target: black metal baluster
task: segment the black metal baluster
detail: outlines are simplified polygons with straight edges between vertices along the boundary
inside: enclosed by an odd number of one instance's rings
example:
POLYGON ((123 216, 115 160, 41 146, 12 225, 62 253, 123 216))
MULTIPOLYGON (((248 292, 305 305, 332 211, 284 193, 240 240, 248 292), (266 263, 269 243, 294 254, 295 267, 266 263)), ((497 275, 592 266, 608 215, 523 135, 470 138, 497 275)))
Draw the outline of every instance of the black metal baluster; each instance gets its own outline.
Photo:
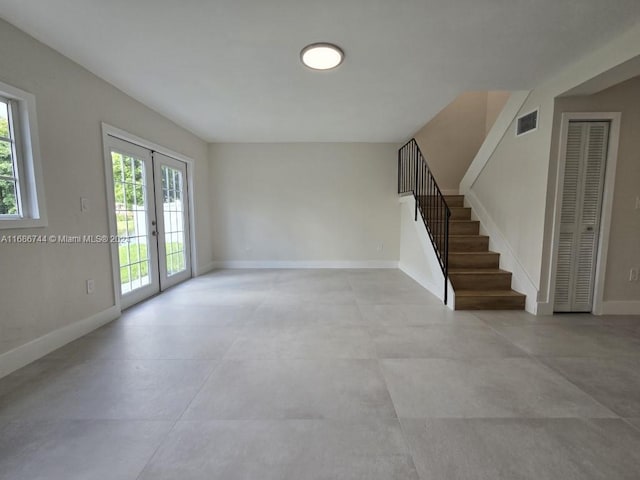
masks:
POLYGON ((445 226, 445 230, 444 259, 444 304, 447 305, 448 299, 448 267, 449 261, 448 257, 449 249, 448 241, 449 233, 449 222, 451 214, 450 210, 446 206, 445 202, 445 208, 447 208, 447 218, 445 226))
POLYGON ((447 304, 448 298, 448 270, 449 236, 451 212, 441 191, 437 184, 415 139, 411 139, 398 151, 398 194, 412 193, 415 201, 414 218, 417 222, 418 208, 438 258, 444 277, 445 282, 444 303, 447 304))

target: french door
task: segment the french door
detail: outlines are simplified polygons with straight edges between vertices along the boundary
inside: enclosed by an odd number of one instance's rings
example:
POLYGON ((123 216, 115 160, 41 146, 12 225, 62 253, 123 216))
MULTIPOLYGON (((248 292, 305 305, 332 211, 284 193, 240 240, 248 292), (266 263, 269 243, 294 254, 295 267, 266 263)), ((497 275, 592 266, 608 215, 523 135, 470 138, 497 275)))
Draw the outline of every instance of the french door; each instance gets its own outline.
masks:
POLYGON ((191 277, 187 180, 187 165, 183 162, 114 137, 109 136, 107 140, 108 161, 111 165, 112 183, 111 201, 115 218, 114 222, 118 237, 117 256, 121 305, 125 308, 191 277))

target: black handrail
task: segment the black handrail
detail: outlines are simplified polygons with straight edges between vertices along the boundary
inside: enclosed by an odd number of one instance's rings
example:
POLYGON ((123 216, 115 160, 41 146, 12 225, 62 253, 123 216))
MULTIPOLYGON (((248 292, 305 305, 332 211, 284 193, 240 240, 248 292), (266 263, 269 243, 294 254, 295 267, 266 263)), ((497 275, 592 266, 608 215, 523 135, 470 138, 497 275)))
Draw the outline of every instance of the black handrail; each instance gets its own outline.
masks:
POLYGON ((449 224, 451 212, 441 191, 437 184, 415 139, 411 140, 398 151, 398 194, 405 194, 412 193, 415 199, 415 221, 417 221, 419 211, 427 230, 441 267, 444 277, 444 304, 447 305, 448 295, 448 264, 449 242, 449 224))

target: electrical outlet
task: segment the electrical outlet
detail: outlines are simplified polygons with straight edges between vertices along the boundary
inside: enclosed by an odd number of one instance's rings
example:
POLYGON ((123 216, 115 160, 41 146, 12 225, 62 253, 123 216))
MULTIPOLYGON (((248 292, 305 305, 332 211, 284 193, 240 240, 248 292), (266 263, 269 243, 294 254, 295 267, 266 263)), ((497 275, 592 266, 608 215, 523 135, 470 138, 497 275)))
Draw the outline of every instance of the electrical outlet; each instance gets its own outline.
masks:
POLYGON ((91 295, 92 294, 95 292, 95 283, 93 279, 88 279, 86 282, 86 288, 87 294, 91 295))
POLYGON ((88 212, 89 210, 89 203, 88 198, 82 197, 81 200, 81 211, 84 212, 88 212))
POLYGON ((384 243, 379 243, 377 247, 377 251, 380 252, 382 252, 384 249, 384 243))
POLYGON ((637 198, 636 196, 635 209, 640 209, 640 196, 638 196, 637 198))
POLYGON ((629 280, 631 282, 637 282, 639 279, 639 273, 638 268, 632 268, 630 269, 629 280))

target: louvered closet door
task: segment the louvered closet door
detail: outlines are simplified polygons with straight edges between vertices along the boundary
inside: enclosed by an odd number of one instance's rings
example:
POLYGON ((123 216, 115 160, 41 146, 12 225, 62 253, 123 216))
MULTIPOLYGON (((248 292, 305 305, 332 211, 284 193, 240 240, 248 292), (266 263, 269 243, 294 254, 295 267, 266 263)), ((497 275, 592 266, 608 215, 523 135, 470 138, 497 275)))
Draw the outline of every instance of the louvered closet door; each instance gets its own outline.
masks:
POLYGON ((605 170, 608 146, 609 122, 569 122, 561 213, 560 237, 558 250, 555 295, 555 312, 591 312, 593 304, 593 295, 605 170))

